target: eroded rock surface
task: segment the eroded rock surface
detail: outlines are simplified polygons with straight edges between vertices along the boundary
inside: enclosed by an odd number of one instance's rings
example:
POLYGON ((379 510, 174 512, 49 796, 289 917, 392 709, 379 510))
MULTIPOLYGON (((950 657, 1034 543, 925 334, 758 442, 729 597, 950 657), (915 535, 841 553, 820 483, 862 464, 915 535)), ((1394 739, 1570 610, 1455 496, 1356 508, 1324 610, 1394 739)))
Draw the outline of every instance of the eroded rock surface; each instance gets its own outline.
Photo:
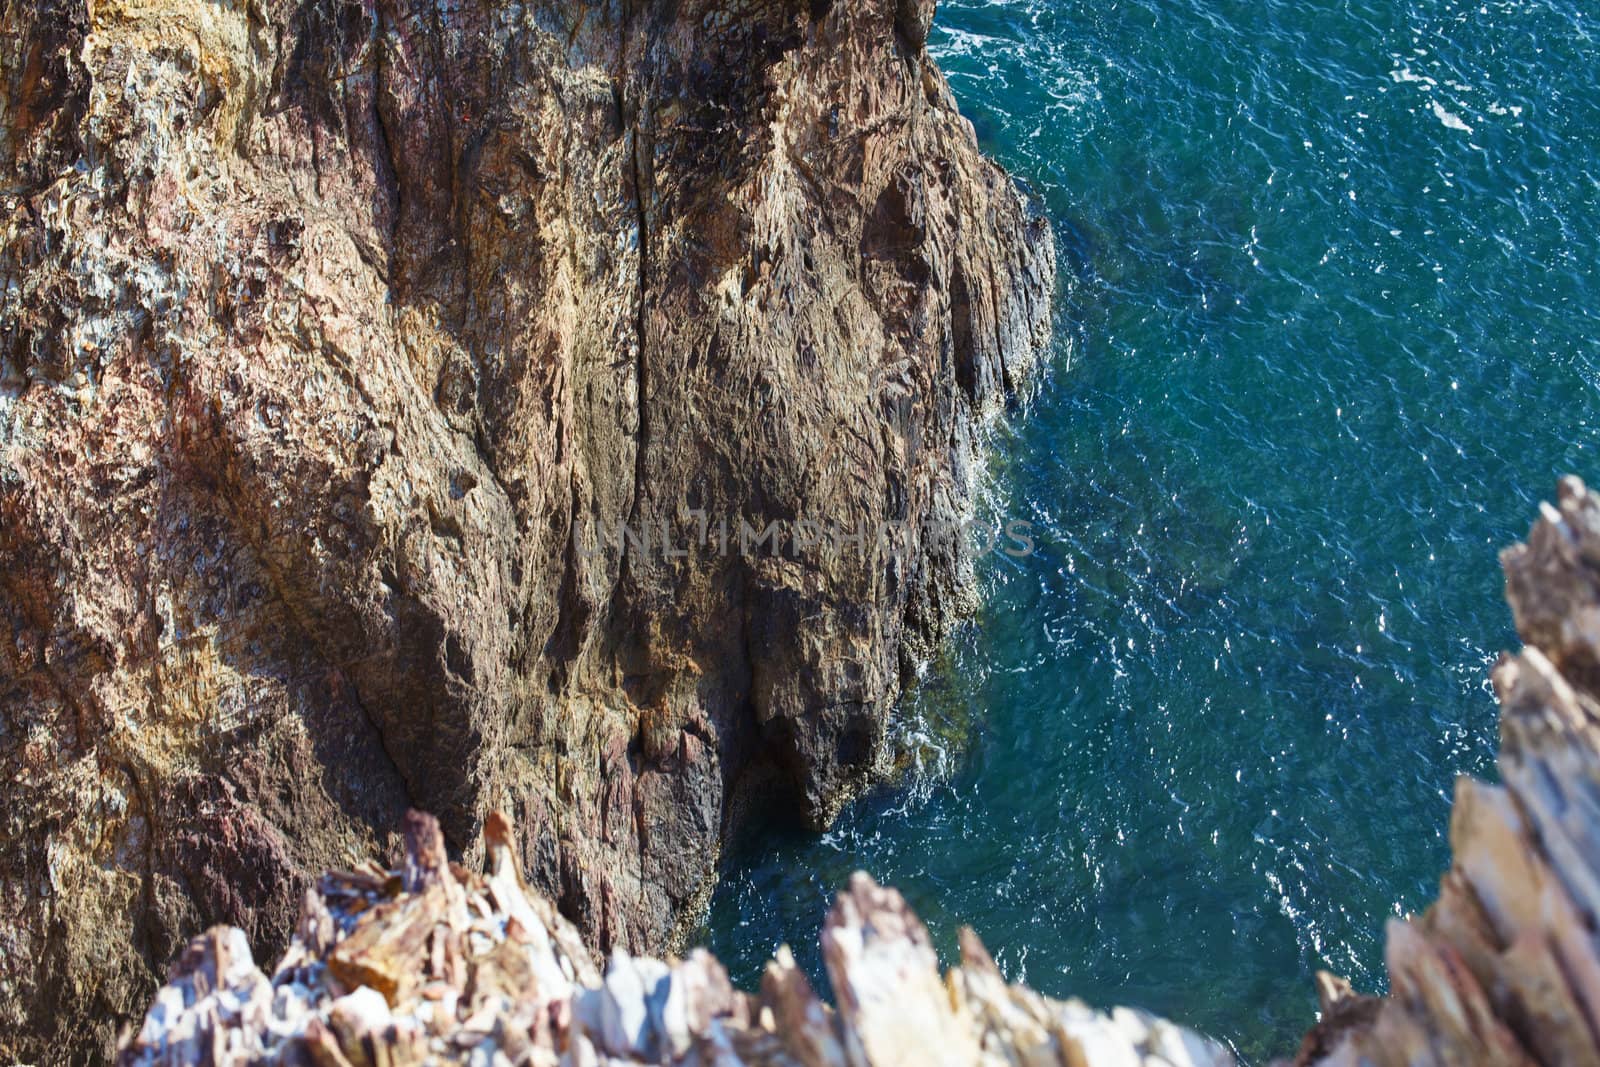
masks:
POLYGON ((1545 504, 1527 542, 1502 553, 1508 596, 1525 649, 1502 659, 1492 675, 1501 706, 1500 785, 1460 779, 1449 833, 1453 857, 1435 904, 1419 920, 1389 922, 1386 953, 1391 992, 1385 999, 1355 997, 1344 983, 1322 976, 1324 1019, 1307 1038, 1296 1064, 1334 1066, 1578 1065, 1600 1063, 1600 791, 1600 500, 1574 477, 1562 481, 1556 506, 1545 504))
POLYGON ((471 854, 486 811, 513 812, 528 875, 597 946, 663 947, 709 887, 722 838, 747 805, 821 825, 880 757, 886 711, 903 671, 967 597, 963 551, 916 529, 966 512, 977 424, 1025 371, 1046 328, 1054 261, 1048 231, 979 149, 923 45, 931 0, 715 0, 492 3, 487 0, 0 0, 0 278, 0 1056, 57 1061, 109 1049, 115 1025, 142 1010, 163 967, 199 929, 230 922, 268 957, 282 950, 314 873, 396 850, 391 830, 411 805, 437 812, 451 845, 471 854), (834 552, 621 552, 617 530, 667 530, 679 551, 701 516, 754 527, 805 517, 853 529, 899 519, 912 527, 903 553, 869 540, 834 552))
POLYGON ((1056 1002, 1005 982, 975 933, 963 931, 961 964, 942 976, 926 930, 897 893, 858 873, 833 907, 820 936, 837 1010, 820 1002, 786 949, 768 964, 758 995, 735 992, 720 964, 702 949, 671 963, 615 951, 602 979, 577 933, 548 902, 524 894, 508 822, 494 815, 487 822, 489 874, 480 877, 448 864, 434 820, 413 813, 407 822, 407 861, 402 870, 332 873, 306 899, 295 940, 270 979, 254 966, 243 932, 219 926, 192 943, 119 1058, 123 1067, 173 1067, 301 1064, 337 1067, 438 1063, 615 1067, 638 1064, 773 1067, 967 1067, 1029 1064, 1072 1067, 1233 1067, 1226 1049, 1166 1022, 1125 1008, 1103 1015, 1076 1001, 1056 1002))

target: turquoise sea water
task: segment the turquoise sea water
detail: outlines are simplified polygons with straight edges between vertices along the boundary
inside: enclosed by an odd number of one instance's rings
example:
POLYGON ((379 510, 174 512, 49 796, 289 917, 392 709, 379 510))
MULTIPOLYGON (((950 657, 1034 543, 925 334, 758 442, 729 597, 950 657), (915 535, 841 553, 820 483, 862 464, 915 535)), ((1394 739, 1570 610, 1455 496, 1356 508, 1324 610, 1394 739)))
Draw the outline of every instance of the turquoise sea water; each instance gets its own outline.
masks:
POLYGON ((1384 919, 1426 906, 1449 855, 1445 834, 1454 775, 1491 775, 1496 714, 1486 675, 1497 650, 1515 645, 1496 560, 1568 470, 1600 479, 1600 29, 1577 3, 1416 0, 945 0, 933 44, 984 144, 1048 204, 1063 253, 1061 324, 1050 368, 1022 413, 997 432, 991 510, 1037 524, 1039 555, 985 565, 985 606, 903 710, 907 736, 971 727, 960 751, 923 747, 924 767, 906 784, 856 805, 826 837, 772 836, 733 857, 711 913, 711 943, 748 986, 775 944, 786 940, 817 974, 816 931, 835 889, 858 866, 903 889, 950 954, 959 921, 975 926, 1009 974, 1051 994, 1146 1006, 1231 1041, 1251 1061, 1291 1052, 1315 1012, 1310 973, 1322 966, 1380 991, 1384 919))

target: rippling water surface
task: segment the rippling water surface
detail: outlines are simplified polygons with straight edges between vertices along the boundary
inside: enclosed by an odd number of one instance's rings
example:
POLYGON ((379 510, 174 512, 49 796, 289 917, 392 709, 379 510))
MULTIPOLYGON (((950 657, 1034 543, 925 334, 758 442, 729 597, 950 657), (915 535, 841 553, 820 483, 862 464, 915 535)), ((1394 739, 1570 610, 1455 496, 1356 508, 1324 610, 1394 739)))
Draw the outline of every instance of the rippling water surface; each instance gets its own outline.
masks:
POLYGON ((990 508, 1035 522, 1042 547, 1032 560, 987 564, 985 607, 903 711, 907 734, 967 735, 962 749, 924 747, 925 767, 908 784, 857 805, 824 837, 770 836, 734 858, 712 908, 711 943, 747 985, 775 945, 787 940, 816 975, 816 933, 833 891, 858 866, 903 889, 949 955, 959 921, 976 926, 1008 974, 1051 994, 1147 1006, 1228 1039, 1252 1061, 1290 1052, 1315 1011, 1310 972, 1324 967, 1381 990, 1383 920, 1425 906, 1449 854, 1445 832, 1454 775, 1492 775, 1495 710, 1485 676, 1496 651, 1515 643, 1495 561, 1565 470, 1599 477, 1600 50, 1593 18, 1572 2, 1104 0, 945 0, 933 44, 984 144, 1049 205, 1063 254, 1062 319, 1050 368, 1020 418, 997 431, 990 508))

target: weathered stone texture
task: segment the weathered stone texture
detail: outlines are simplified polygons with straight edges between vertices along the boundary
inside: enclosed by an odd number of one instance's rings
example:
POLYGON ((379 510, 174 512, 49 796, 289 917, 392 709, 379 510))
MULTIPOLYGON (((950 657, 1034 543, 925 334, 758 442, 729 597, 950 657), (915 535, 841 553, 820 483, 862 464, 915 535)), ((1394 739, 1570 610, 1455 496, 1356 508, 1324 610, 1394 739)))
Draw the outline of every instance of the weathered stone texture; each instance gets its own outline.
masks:
POLYGON ((491 807, 515 813, 531 878, 600 945, 663 946, 709 885, 723 835, 749 806, 820 825, 880 758, 886 712, 903 672, 966 597, 966 561, 947 543, 770 557, 622 553, 605 531, 695 527, 694 511, 755 526, 804 516, 848 524, 959 518, 967 507, 978 424, 1026 369, 1047 322, 1053 259, 1048 231, 978 148, 922 44, 930 3, 727 0, 493 3, 483 0, 0 0, 0 885, 0 1056, 65 1060, 104 1050, 190 935, 217 921, 241 926, 265 956, 281 951, 311 873, 397 848, 390 830, 412 804, 437 812, 453 845, 469 852, 491 807))

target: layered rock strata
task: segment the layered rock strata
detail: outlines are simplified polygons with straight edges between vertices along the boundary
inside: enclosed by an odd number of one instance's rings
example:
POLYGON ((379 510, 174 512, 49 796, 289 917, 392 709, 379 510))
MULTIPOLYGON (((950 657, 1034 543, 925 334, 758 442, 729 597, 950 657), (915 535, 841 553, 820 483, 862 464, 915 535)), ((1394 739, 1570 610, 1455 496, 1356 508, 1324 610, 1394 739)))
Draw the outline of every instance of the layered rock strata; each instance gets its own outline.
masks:
POLYGON ((576 932, 547 901, 525 894, 508 822, 493 815, 487 824, 489 874, 480 876, 448 863, 436 822, 415 814, 408 817, 406 864, 396 871, 368 870, 329 875, 305 898, 298 935, 270 979, 255 967, 242 931, 217 927, 191 944, 120 1058, 121 1067, 170 1067, 305 1064, 321 1067, 394 1067, 425 1063, 488 1065, 718 1065, 722 1067, 916 1067, 1025 1064, 1109 1067, 1232 1067, 1227 1050, 1163 1021, 1124 1008, 1102 1015, 1077 1002, 1055 1002, 1006 983, 974 933, 963 932, 960 965, 942 976, 926 931, 897 893, 858 873, 833 908, 820 936, 837 1010, 820 1002, 786 950, 768 964, 758 995, 736 993, 718 962, 702 950, 671 963, 615 951, 602 978, 576 932))
POLYGON ((1382 999, 1355 996, 1338 980, 1321 975, 1323 1019, 1306 1040, 1295 1063, 1325 1067, 1421 1067, 1600 1064, 1600 713, 1600 499, 1575 478, 1562 480, 1556 506, 1545 504, 1527 542, 1502 553, 1507 595, 1525 648, 1516 656, 1503 656, 1492 677, 1501 705, 1500 785, 1460 779, 1449 834, 1453 857, 1436 902, 1416 921, 1390 921, 1385 949, 1391 994, 1382 999))
POLYGON ((167 961, 211 923, 238 925, 261 954, 279 954, 316 872, 398 853, 392 830, 409 806, 437 812, 447 840, 471 861, 485 812, 513 812, 529 877, 598 946, 665 947, 710 887, 720 843, 747 810, 821 826, 881 759, 886 712, 904 672, 966 600, 968 561, 960 541, 922 534, 967 514, 978 425, 1026 370, 1047 328, 1051 235, 978 146, 924 46, 932 0, 530 0, 32 0, 0 3, 0 997, 0 1057, 57 1061, 108 1051, 115 1023, 141 1011, 167 961), (793 527, 803 519, 856 535, 892 523, 897 538, 725 548, 702 529, 793 527))

